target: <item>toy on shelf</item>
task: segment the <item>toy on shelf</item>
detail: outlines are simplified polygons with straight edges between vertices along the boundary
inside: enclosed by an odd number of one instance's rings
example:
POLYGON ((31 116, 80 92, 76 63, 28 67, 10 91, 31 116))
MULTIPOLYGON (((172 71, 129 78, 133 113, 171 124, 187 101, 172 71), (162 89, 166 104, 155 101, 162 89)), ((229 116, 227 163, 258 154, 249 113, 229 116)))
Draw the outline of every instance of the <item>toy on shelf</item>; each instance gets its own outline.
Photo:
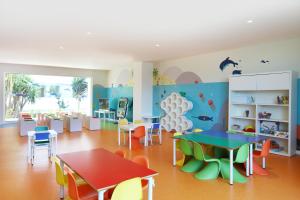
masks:
POLYGON ((248 125, 244 127, 243 131, 247 132, 251 132, 254 133, 255 132, 255 128, 251 125, 248 125))
POLYGON ((274 135, 277 137, 286 138, 288 138, 288 132, 280 131, 276 131, 274 135))
POLYGON ((250 111, 249 110, 245 110, 245 116, 248 117, 249 117, 250 111))
POLYGON ((161 126, 167 130, 168 132, 172 130, 176 130, 178 132, 183 132, 187 130, 192 128, 193 124, 191 120, 188 119, 183 115, 187 112, 193 108, 193 104, 184 97, 183 97, 178 93, 173 92, 165 99, 161 102, 161 108, 165 111, 166 115, 162 118, 161 119, 161 126))
POLYGON ((275 135, 276 131, 280 131, 279 130, 280 123, 278 122, 261 121, 260 121, 260 132, 266 134, 275 135))
POLYGON ((271 150, 275 152, 279 152, 284 150, 284 147, 283 146, 279 146, 281 145, 277 142, 272 140, 271 143, 271 150))
POLYGON ((263 112, 259 112, 258 116, 259 116, 260 119, 270 119, 272 114, 273 113, 263 112))
POLYGON ((234 130, 240 130, 240 125, 237 124, 233 124, 231 128, 234 130))
POLYGON ((287 96, 277 96, 277 103, 280 104, 289 104, 289 97, 287 96))

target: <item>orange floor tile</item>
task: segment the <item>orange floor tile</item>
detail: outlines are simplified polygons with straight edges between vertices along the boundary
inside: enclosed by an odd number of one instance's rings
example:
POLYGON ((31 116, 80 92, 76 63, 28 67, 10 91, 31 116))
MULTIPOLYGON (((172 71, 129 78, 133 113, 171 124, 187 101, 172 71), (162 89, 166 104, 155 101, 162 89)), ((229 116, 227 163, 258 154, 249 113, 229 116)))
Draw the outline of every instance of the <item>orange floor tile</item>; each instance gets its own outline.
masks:
MULTIPOLYGON (((270 172, 270 176, 251 176, 247 184, 236 184, 232 187, 225 181, 220 178, 213 181, 199 181, 194 178, 192 174, 187 174, 182 172, 177 168, 172 166, 172 141, 167 133, 163 133, 163 145, 156 144, 147 148, 131 153, 125 145, 120 147, 127 151, 127 157, 130 158, 139 154, 144 154, 148 156, 150 160, 150 167, 159 172, 159 175, 155 178, 154 199, 168 200, 169 199, 193 199, 198 200, 217 199, 228 200, 226 199, 281 200, 295 200, 300 199, 300 156, 295 156, 291 158, 281 156, 271 155, 268 160, 267 165, 270 172)), ((59 199, 59 187, 56 185, 54 165, 49 164, 46 151, 38 153, 36 165, 32 166, 26 162, 26 158, 27 138, 18 136, 16 128, 0 128, 0 190, 0 200, 24 200, 29 199, 36 200, 59 199)), ((91 131, 86 130, 82 133, 65 133, 58 136, 58 152, 62 153, 76 151, 85 150, 101 147, 113 151, 120 148, 117 144, 117 131, 113 130, 91 131)))

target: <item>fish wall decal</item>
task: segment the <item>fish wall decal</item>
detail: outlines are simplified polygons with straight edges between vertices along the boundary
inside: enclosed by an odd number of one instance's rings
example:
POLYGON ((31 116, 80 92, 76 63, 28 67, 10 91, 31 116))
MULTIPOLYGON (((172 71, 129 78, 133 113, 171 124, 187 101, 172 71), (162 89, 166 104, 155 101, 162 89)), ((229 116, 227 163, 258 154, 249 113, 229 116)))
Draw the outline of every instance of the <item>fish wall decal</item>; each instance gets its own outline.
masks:
POLYGON ((263 60, 265 59, 261 60, 260 62, 266 64, 264 63, 269 63, 271 61, 267 60, 263 60))
POLYGON ((238 63, 233 61, 234 60, 230 60, 230 57, 227 57, 225 60, 220 63, 219 67, 221 70, 222 72, 228 65, 232 64, 234 68, 235 67, 237 67, 235 66, 239 64, 238 63))
POLYGON ((203 116, 199 116, 197 117, 193 116, 191 117, 196 118, 202 121, 213 121, 213 117, 203 116))
POLYGON ((240 75, 242 71, 240 70, 234 70, 232 73, 232 75, 240 75))

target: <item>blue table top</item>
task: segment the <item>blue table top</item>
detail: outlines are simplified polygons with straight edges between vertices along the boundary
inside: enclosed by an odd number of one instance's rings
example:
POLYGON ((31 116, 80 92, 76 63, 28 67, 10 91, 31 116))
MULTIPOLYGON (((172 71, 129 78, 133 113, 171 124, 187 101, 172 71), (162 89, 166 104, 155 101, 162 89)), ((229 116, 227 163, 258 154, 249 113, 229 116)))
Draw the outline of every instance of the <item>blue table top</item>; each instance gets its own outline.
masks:
POLYGON ((237 140, 250 143, 256 143, 262 141, 266 139, 266 137, 259 135, 247 135, 240 133, 229 133, 225 131, 215 131, 209 130, 211 131, 207 131, 199 132, 199 134, 202 134, 211 136, 218 137, 230 140, 237 140))

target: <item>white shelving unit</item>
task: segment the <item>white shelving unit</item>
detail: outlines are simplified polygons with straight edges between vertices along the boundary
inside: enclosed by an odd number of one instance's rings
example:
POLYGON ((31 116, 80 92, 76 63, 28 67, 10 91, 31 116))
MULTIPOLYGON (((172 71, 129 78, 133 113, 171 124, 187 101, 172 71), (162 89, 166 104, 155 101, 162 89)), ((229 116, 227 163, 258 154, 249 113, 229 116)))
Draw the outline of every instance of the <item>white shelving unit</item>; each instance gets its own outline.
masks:
MULTIPOLYGON (((276 72, 236 75, 229 78, 229 129, 238 129, 238 131, 243 132, 244 127, 250 125, 255 128, 255 134, 266 136, 272 140, 271 152, 278 155, 291 156, 296 153, 296 133, 297 87, 297 77, 295 72, 289 71, 284 71, 282 72, 276 72), (289 99, 283 104, 278 102, 278 97, 284 97, 289 99), (271 113, 271 116, 261 117, 259 113, 271 113)), ((257 150, 261 149, 261 145, 256 145, 257 150)))

